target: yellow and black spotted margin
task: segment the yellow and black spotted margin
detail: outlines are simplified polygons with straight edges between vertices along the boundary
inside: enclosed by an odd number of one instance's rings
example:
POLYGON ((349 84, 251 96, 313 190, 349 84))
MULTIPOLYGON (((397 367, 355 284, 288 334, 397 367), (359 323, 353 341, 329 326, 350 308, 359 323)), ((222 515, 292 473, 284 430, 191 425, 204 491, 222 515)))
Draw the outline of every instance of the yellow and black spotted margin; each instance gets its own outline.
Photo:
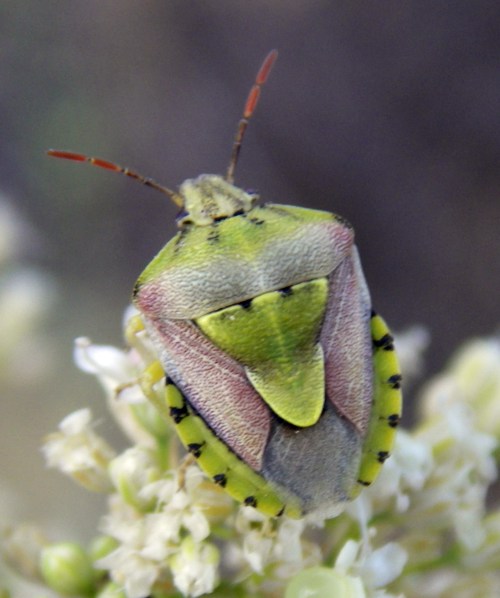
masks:
POLYGON ((371 332, 373 348, 374 380, 374 396, 368 434, 365 442, 361 460, 357 485, 353 490, 352 498, 357 496, 363 487, 370 486, 378 475, 384 462, 390 455, 395 441, 396 429, 399 424, 402 412, 401 374, 397 355, 394 349, 394 340, 387 325, 381 316, 372 311, 371 322, 371 332))

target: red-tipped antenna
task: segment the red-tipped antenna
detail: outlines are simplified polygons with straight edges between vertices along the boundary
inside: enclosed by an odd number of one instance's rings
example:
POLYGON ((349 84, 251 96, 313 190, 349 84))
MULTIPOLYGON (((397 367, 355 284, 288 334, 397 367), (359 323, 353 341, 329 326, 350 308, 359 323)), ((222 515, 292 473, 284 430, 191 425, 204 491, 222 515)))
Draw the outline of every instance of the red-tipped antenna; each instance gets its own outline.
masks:
POLYGON ((122 167, 114 163, 98 158, 71 152, 51 149, 47 151, 48 156, 81 162, 87 162, 98 167, 116 172, 121 173, 134 179, 145 185, 160 191, 168 196, 178 207, 183 207, 183 201, 181 196, 177 193, 157 183, 152 179, 139 174, 127 168, 122 167))
POLYGON ((261 88, 265 83, 276 60, 278 55, 277 50, 272 50, 265 58, 256 76, 255 82, 250 91, 245 104, 241 120, 239 122, 237 131, 233 145, 231 157, 225 178, 229 183, 234 183, 234 173, 238 160, 244 135, 250 120, 254 113, 257 106, 260 95, 261 88))

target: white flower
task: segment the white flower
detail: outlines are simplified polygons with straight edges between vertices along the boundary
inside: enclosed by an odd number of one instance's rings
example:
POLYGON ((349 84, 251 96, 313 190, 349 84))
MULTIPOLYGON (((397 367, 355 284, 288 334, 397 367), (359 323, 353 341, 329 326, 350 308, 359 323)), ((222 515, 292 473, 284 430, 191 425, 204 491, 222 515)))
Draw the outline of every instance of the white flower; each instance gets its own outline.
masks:
MULTIPOLYGON (((120 385, 126 385, 135 379, 137 373, 134 366, 136 365, 129 354, 114 347, 106 345, 94 345, 88 338, 80 337, 75 340, 74 359, 77 366, 84 372, 96 375, 109 396, 114 397, 117 389, 120 385)), ((138 390, 138 399, 142 396, 138 390)))
POLYGON ((110 514, 102 520, 101 531, 121 542, 118 548, 98 561, 98 567, 109 570, 113 580, 124 587, 128 598, 137 598, 140 594, 147 595, 155 581, 171 571, 176 586, 190 595, 197 596, 210 589, 217 583, 218 551, 206 540, 210 533, 210 525, 207 518, 213 498, 212 494, 220 495, 220 489, 213 484, 207 484, 196 466, 191 466, 181 473, 168 473, 163 479, 147 484, 138 494, 142 500, 155 503, 157 508, 152 512, 140 513, 123 502, 119 495, 112 497, 110 514))
POLYGON ((90 490, 100 492, 107 492, 112 490, 112 486, 108 471, 109 462, 115 455, 114 451, 106 442, 93 431, 91 424, 92 415, 90 409, 81 409, 64 418, 59 426, 59 431, 48 436, 45 440, 42 449, 48 466, 57 468, 71 477, 80 484, 90 490))
POLYGON ((216 547, 212 544, 204 542, 202 543, 197 543, 192 536, 187 536, 181 543, 179 551, 170 558, 169 563, 172 572, 175 585, 185 596, 197 597, 212 592, 218 583, 219 579, 218 571, 219 553, 216 547))
MULTIPOLYGON (((284 516, 278 520, 264 515, 252 508, 246 507, 240 507, 236 517, 235 525, 240 537, 240 543, 230 543, 227 547, 224 561, 226 565, 240 571, 240 575, 248 568, 248 572, 243 574, 248 576, 252 572, 261 575, 265 573, 258 585, 264 595, 281 595, 287 582, 299 571, 304 568, 320 564, 323 559, 319 545, 315 542, 305 539, 303 535, 308 525, 306 519, 294 520, 284 516)), ((257 578, 253 575, 253 584, 257 578)), ((251 585, 248 591, 253 591, 251 585)))
POLYGON ((1 545, 2 555, 6 562, 21 574, 30 579, 38 579, 40 575, 39 572, 39 561, 41 552, 47 541, 39 528, 30 524, 22 524, 2 531, 1 545))
POLYGON ((124 589, 128 598, 142 598, 150 593, 151 587, 161 573, 161 568, 157 563, 141 555, 141 551, 144 545, 144 539, 146 535, 146 519, 122 501, 120 495, 113 495, 110 501, 110 513, 101 520, 101 531, 119 541, 119 546, 103 558, 99 559, 96 563, 97 568, 109 571, 111 578, 118 585, 124 589))
POLYGON ((468 343, 455 355, 445 373, 435 378, 428 386, 422 400, 424 412, 427 416, 435 412, 439 412, 451 403, 467 403, 471 408, 477 426, 480 430, 493 434, 500 440, 500 339, 495 337, 472 341, 468 343))
POLYGON ((273 548, 273 555, 276 561, 292 563, 296 562, 302 564, 304 556, 304 550, 302 536, 306 528, 306 523, 303 519, 297 520, 286 518, 283 519, 277 529, 277 533, 273 548))
POLYGON ((463 562, 472 570, 480 571, 489 569, 497 572, 500 581, 500 509, 499 509, 486 516, 483 522, 485 534, 485 540, 478 550, 463 555, 463 562))
POLYGON ((338 555, 333 568, 315 567, 301 571, 291 581, 286 589, 285 598, 301 598, 330 596, 337 598, 390 598, 395 595, 387 593, 384 587, 400 577, 408 558, 405 550, 395 542, 391 542, 379 548, 373 550, 366 540, 359 542, 351 539, 346 541, 338 555))
POLYGON ((406 551, 398 544, 393 541, 373 550, 367 542, 359 542, 352 540, 348 540, 339 553, 335 563, 334 570, 342 575, 351 575, 361 578, 366 589, 373 595, 374 590, 382 589, 400 576, 408 559, 406 551))
POLYGON ((169 479, 165 484, 160 483, 151 485, 158 489, 162 504, 161 510, 146 516, 147 533, 142 554, 159 561, 165 559, 173 550, 177 550, 181 537, 181 531, 189 533, 195 542, 201 542, 207 538, 210 532, 210 526, 204 512, 203 503, 196 501, 195 496, 189 492, 186 487, 180 489, 178 478, 173 485, 169 479), (163 502, 166 497, 167 501, 163 502))
POLYGON ((323 555, 315 537, 307 538, 307 532, 310 528, 307 519, 295 520, 284 517, 280 522, 276 531, 276 537, 272 546, 271 571, 268 579, 263 579, 261 586, 264 590, 269 588, 271 595, 277 593, 298 571, 319 565, 323 562, 323 555))
POLYGON ((160 573, 160 567, 155 563, 143 557, 129 545, 123 545, 102 559, 96 562, 96 567, 109 570, 113 581, 125 591, 127 598, 143 598, 149 595, 153 585, 160 573))
MULTIPOLYGON (((159 419, 157 411, 146 399, 140 387, 138 377, 144 370, 146 366, 137 352, 133 350, 123 351, 111 346, 93 344, 89 339, 81 337, 75 340, 74 359, 76 364, 82 371, 96 376, 106 393, 109 407, 117 422, 130 439, 139 444, 150 446, 154 446, 154 441, 150 432, 137 415, 143 411, 152 414, 150 419, 159 419)), ((162 422, 161 427, 165 428, 167 424, 162 422)))
POLYGON ((432 401, 436 408, 434 414, 422 423, 416 434, 417 438, 427 444, 432 449, 435 466, 422 492, 415 494, 411 520, 414 524, 421 526, 426 522, 434 527, 443 528, 451 523, 459 540, 468 550, 475 550, 485 538, 482 522, 486 507, 485 502, 488 487, 496 477, 496 464, 492 453, 498 444, 495 438, 476 429, 470 409, 465 404, 449 402, 445 400, 432 401))
POLYGON ((240 556, 250 567, 253 572, 261 573, 270 559, 273 542, 274 532, 274 526, 272 520, 255 509, 246 507, 240 507, 237 514, 235 525, 236 529, 241 535, 243 544, 242 544, 240 556))
POLYGON ((149 510, 153 508, 155 504, 155 498, 146 498, 143 492, 144 487, 153 482, 158 480, 161 476, 161 472, 154 454, 152 450, 141 446, 135 446, 128 449, 111 461, 109 468, 109 472, 114 485, 125 501, 139 510, 149 510))
POLYGON ((360 575, 368 587, 377 588, 382 588, 389 584, 400 576, 405 565, 408 559, 407 553, 401 546, 394 542, 391 542, 373 551, 360 566, 360 575))
MULTIPOLYGON (((431 447, 421 439, 416 438, 401 428, 397 433, 394 447, 390 458, 386 461, 376 482, 369 488, 363 492, 357 500, 369 500, 372 505, 372 511, 387 508, 391 509, 393 503, 398 513, 405 512, 409 507, 411 495, 423 487, 433 468, 433 460, 431 447)), ((351 506, 348 512, 353 513, 351 506)))

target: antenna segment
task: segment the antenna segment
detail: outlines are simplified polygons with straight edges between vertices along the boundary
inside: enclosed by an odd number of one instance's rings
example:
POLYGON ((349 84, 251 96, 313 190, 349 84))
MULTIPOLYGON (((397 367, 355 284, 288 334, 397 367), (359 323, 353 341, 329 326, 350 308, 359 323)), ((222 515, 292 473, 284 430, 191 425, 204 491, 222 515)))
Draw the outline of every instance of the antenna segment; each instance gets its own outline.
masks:
POLYGON ((165 194, 179 207, 183 208, 183 201, 181 196, 177 193, 166 187, 159 184, 152 179, 122 166, 96 157, 92 157, 82 154, 67 151, 55 150, 51 149, 46 152, 50 156, 80 162, 87 162, 95 166, 108 170, 120 173, 130 177, 149 187, 153 188, 165 194))
POLYGON ((235 138, 233 144, 232 152, 230 161, 225 178, 231 185, 234 181, 234 173, 238 160, 244 136, 250 120, 256 109, 260 96, 261 88, 265 83, 277 58, 278 54, 277 50, 272 50, 265 58, 257 74, 254 85, 251 88, 245 104, 242 116, 239 122, 235 138))

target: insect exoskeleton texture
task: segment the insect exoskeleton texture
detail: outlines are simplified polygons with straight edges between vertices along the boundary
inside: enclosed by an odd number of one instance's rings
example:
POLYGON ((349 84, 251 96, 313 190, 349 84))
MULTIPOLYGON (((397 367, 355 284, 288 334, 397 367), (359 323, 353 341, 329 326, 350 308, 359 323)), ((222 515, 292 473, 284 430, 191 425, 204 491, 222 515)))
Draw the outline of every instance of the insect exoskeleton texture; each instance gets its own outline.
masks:
POLYGON ((383 319, 373 312, 351 225, 345 219, 328 212, 271 203, 259 204, 258 196, 234 186, 234 172, 246 127, 255 110, 260 92, 277 55, 273 50, 264 61, 248 97, 233 146, 233 152, 226 176, 204 175, 185 181, 176 193, 136 173, 100 159, 52 150, 51 155, 90 163, 126 174, 164 192, 181 208, 178 232, 143 271, 135 286, 134 300, 166 376, 165 404, 158 407, 172 419, 179 438, 207 475, 240 502, 273 516, 285 514, 297 518, 314 511, 329 516, 373 482, 390 453, 401 412, 401 378, 392 337, 383 319))

